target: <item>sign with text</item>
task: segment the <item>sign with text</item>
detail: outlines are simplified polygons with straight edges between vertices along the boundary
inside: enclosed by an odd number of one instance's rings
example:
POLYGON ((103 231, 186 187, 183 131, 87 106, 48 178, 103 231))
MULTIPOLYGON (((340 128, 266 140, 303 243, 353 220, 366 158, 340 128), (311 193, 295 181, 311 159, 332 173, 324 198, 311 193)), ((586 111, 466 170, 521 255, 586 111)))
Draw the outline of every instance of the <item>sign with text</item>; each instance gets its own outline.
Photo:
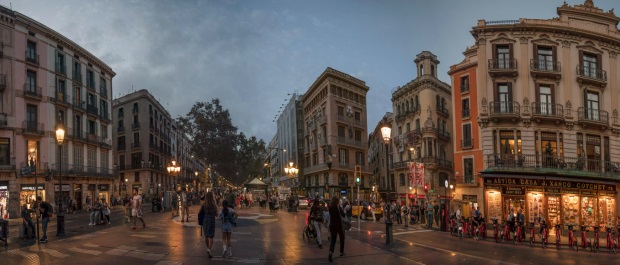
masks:
POLYGON ((578 181, 553 180, 543 179, 510 178, 492 177, 488 177, 490 178, 485 178, 484 182, 485 184, 506 185, 528 186, 549 187, 554 188, 571 189, 575 189, 597 191, 616 191, 616 186, 611 184, 605 184, 593 183, 578 181))
MULTIPOLYGON (((63 184, 62 187, 62 191, 70 191, 70 185, 68 184, 63 184)), ((59 189, 60 185, 59 184, 55 184, 54 187, 54 191, 59 191, 60 187, 59 189)))
POLYGON ((507 195, 524 195, 525 193, 524 187, 508 187, 508 186, 502 188, 502 194, 507 195))

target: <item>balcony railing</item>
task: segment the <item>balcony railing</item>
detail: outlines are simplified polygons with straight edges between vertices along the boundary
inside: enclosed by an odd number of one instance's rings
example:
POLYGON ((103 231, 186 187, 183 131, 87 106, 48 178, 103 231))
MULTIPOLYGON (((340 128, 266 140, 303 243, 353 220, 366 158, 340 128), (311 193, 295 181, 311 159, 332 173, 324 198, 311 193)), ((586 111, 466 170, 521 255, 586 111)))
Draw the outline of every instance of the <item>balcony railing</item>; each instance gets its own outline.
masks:
POLYGON ((468 93, 470 89, 470 88, 469 84, 461 84, 460 88, 460 92, 463 93, 468 93))
POLYGON ((23 93, 24 97, 28 97, 32 98, 41 99, 42 97, 41 87, 37 86, 34 84, 25 83, 23 93))
POLYGON ((344 144, 357 147, 361 147, 363 146, 362 141, 360 141, 352 139, 345 137, 338 137, 337 139, 337 143, 342 144, 344 144))
POLYGON ((33 50, 26 50, 25 53, 25 60, 27 63, 31 63, 37 65, 39 65, 39 55, 33 50))
POLYGON ((121 127, 117 127, 117 132, 119 132, 120 133, 125 131, 125 127, 123 126, 119 126, 121 127))
POLYGON ((25 161, 22 162, 20 162, 20 170, 21 176, 28 175, 42 174, 46 174, 49 169, 48 166, 48 162, 38 163, 38 165, 33 165, 31 162, 25 161))
POLYGON ((99 115, 102 120, 108 121, 112 120, 110 118, 110 116, 107 110, 101 109, 100 113, 99 115))
POLYGON ((108 98, 107 89, 105 86, 100 86, 100 93, 101 97, 106 98, 108 98))
POLYGON ((492 116, 497 115, 504 115, 519 116, 520 114, 520 105, 518 102, 514 101, 491 101, 489 104, 490 111, 490 115, 492 116))
POLYGON ((442 138, 449 140, 451 139, 450 137, 450 133, 447 130, 439 129, 437 131, 439 137, 442 138))
POLYGON ((461 115, 463 119, 470 118, 470 109, 462 109, 461 115))
POLYGON ((81 72, 78 70, 79 71, 74 70, 72 73, 72 79, 77 82, 81 84, 83 81, 81 80, 83 80, 81 72))
POLYGON ((473 175, 464 175, 463 180, 463 184, 476 184, 475 176, 473 175))
POLYGON ((577 66, 577 73, 578 77, 588 79, 599 82, 607 82, 607 74, 605 70, 590 67, 584 66, 577 66))
POLYGON ((45 134, 43 129, 44 127, 43 123, 40 123, 36 121, 24 120, 22 123, 23 134, 28 134, 41 135, 45 134))
POLYGON ((71 106, 71 102, 70 97, 66 95, 67 94, 60 91, 57 91, 54 100, 57 104, 63 104, 61 105, 71 106))
POLYGON ((140 146, 140 142, 133 142, 131 145, 132 148, 140 148, 141 144, 140 146))
POLYGON ((608 112, 603 110, 586 108, 582 107, 578 107, 578 120, 581 122, 586 122, 599 123, 608 124, 609 122, 608 112))
POLYGON ((436 106, 436 109, 438 113, 443 115, 445 116, 449 116, 449 110, 447 108, 439 106, 436 106))
POLYGON ((461 148, 472 148, 473 146, 473 139, 465 139, 461 140, 461 148))
POLYGON ((557 72, 561 72, 561 66, 559 61, 540 60, 532 59, 530 62, 530 67, 532 70, 539 71, 557 72))
POLYGON ((117 147, 117 150, 120 151, 122 150, 123 152, 126 148, 126 145, 124 144, 121 145, 120 143, 117 147))
POLYGON ((132 124, 132 129, 135 130, 140 128, 140 124, 139 122, 135 122, 133 123, 132 124))
POLYGON ((55 65, 55 71, 58 75, 59 74, 66 76, 67 70, 67 69, 66 65, 62 64, 57 62, 55 65))
POLYGON ((517 70, 517 60, 513 58, 514 59, 489 59, 488 61, 488 65, 489 69, 493 71, 512 70, 517 70))
POLYGON ((543 170, 560 173, 569 174, 583 174, 588 172, 597 173, 590 176, 620 175, 620 164, 616 162, 604 161, 597 159, 588 159, 584 157, 558 157, 550 154, 546 155, 524 154, 520 155, 504 154, 491 154, 487 156, 487 167, 493 170, 509 169, 512 170, 532 170, 540 172, 543 170))
POLYGON ((85 111, 86 111, 86 103, 85 101, 81 101, 78 99, 74 98, 73 101, 73 108, 78 110, 85 111))
POLYGON ((544 103, 536 102, 531 103, 532 109, 532 114, 535 116, 540 116, 554 118, 562 118, 564 112, 563 107, 561 104, 544 103))
POLYGON ((98 108, 94 105, 87 105, 87 110, 88 114, 96 115, 100 115, 99 114, 98 108))

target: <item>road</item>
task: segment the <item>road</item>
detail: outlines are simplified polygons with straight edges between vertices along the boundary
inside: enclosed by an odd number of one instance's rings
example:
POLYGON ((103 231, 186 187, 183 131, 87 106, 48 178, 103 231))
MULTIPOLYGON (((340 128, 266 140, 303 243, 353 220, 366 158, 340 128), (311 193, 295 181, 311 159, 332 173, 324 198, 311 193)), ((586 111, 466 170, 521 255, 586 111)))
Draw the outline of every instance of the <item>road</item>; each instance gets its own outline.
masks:
MULTIPOLYGON (((148 264, 169 265, 192 264, 246 264, 329 264, 328 257, 327 231, 323 230, 323 249, 319 249, 314 241, 302 239, 301 232, 307 216, 307 210, 293 213, 284 211, 270 214, 268 210, 255 208, 237 210, 240 214, 238 225, 233 234, 233 258, 222 258, 221 234, 217 224, 214 250, 214 257, 209 262, 204 241, 196 221, 197 206, 190 209, 190 222, 182 223, 178 217, 172 219, 170 213, 145 213, 146 228, 131 229, 131 225, 124 223, 120 213, 113 213, 112 225, 88 226, 88 219, 68 217, 67 237, 56 238, 54 226, 50 226, 49 243, 37 245, 32 241, 13 239, 8 249, 0 250, 0 264, 115 264, 148 264)), ((357 222, 353 223, 353 229, 347 232, 344 258, 336 256, 333 263, 338 264, 547 264, 584 264, 588 263, 611 264, 617 261, 619 256, 606 252, 598 253, 576 252, 566 249, 561 250, 536 248, 469 239, 460 240, 446 233, 417 227, 404 228, 398 225, 394 226, 394 243, 390 248, 385 245, 384 224, 380 222, 362 221, 361 230, 357 230, 357 222)))

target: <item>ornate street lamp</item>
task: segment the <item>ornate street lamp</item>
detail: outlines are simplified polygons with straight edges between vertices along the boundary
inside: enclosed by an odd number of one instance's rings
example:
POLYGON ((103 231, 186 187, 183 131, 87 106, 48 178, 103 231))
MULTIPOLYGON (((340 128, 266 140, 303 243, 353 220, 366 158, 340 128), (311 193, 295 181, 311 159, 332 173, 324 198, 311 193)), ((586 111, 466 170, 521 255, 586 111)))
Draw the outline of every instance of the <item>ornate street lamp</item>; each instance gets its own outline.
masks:
POLYGON ((60 199, 58 203, 57 231, 57 236, 65 236, 64 210, 62 206, 63 198, 62 174, 62 145, 64 141, 65 135, 65 131, 62 124, 58 123, 56 131, 56 140, 59 147, 59 154, 60 152, 59 161, 59 185, 60 185, 59 189, 60 199))
MULTIPOLYGON (((176 162, 174 159, 172 162, 171 160, 171 165, 167 167, 167 172, 173 177, 177 177, 180 172, 181 169, 180 166, 176 166, 176 162)), ((175 186, 175 190, 176 192, 176 188, 175 186)))
POLYGON ((382 139, 383 137, 385 150, 386 168, 387 192, 386 197, 387 201, 385 205, 387 209, 385 211, 387 217, 385 221, 386 229, 386 245, 391 246, 393 239, 393 234, 392 227, 393 225, 390 213, 390 203, 391 205, 390 196, 390 188, 389 165, 389 155, 388 151, 391 135, 391 127, 386 123, 381 129, 382 139))

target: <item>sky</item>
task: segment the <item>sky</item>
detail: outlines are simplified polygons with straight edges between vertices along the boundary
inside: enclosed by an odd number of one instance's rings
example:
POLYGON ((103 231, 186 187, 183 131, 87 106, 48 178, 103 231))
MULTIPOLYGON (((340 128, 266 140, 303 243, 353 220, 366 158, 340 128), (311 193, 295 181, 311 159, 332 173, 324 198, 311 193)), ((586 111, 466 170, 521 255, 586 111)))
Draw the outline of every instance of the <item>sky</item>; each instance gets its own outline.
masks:
MULTIPOLYGON (((391 111, 390 93, 394 87, 401 86, 415 79, 415 56, 425 50, 432 51, 441 62, 438 67, 438 79, 451 84, 447 72, 450 66, 463 60, 462 52, 475 42, 469 31, 481 18, 488 21, 527 18, 550 19, 557 16, 556 8, 563 4, 563 0, 362 0, 357 1, 323 0, 302 1, 260 0, 201 1, 127 0, 40 0, 2 0, 1 4, 43 23, 85 48, 112 68, 117 74, 112 81, 114 98, 142 89, 148 89, 169 112, 173 118, 186 115, 195 102, 220 99, 222 106, 230 111, 233 124, 247 136, 252 135, 269 142, 276 133, 274 118, 291 93, 304 93, 328 66, 365 81, 370 90, 367 95, 368 130, 372 131, 384 114, 391 111)), ((618 7, 620 16, 620 0, 594 0, 594 4, 605 11, 618 7)), ((584 0, 566 0, 569 5, 583 4, 584 0)))

